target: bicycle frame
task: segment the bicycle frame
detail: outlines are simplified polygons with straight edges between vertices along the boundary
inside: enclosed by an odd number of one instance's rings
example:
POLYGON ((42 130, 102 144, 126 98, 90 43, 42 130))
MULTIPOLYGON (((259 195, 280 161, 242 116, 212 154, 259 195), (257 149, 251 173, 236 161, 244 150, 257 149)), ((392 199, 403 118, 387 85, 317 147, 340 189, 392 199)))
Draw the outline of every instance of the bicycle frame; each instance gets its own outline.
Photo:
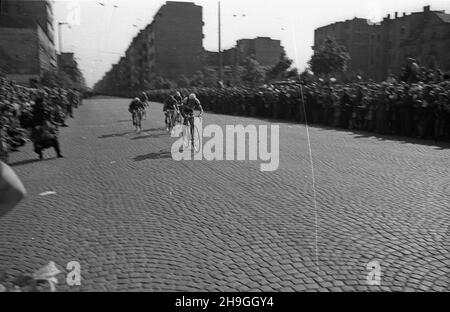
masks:
POLYGON ((201 119, 201 117, 200 116, 196 116, 190 115, 192 116, 186 116, 186 117, 188 121, 188 126, 186 126, 186 134, 187 138, 185 138, 184 147, 188 147, 190 142, 192 150, 196 152, 196 153, 200 151, 200 145, 201 143, 200 134, 195 124, 195 118, 197 118, 201 119), (196 138, 198 142, 196 143, 196 138))

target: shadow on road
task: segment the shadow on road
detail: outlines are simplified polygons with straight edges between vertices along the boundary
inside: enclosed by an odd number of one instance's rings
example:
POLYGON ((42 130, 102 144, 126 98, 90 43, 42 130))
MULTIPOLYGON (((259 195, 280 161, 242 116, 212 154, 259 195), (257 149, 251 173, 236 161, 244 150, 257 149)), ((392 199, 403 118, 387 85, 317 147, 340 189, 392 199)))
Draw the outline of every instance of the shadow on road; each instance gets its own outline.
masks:
MULTIPOLYGON (((347 132, 355 135, 354 138, 369 138, 371 137, 376 138, 381 141, 397 141, 403 144, 416 144, 429 146, 433 147, 437 150, 443 150, 450 149, 450 142, 433 140, 434 139, 424 139, 413 137, 404 136, 395 134, 383 134, 375 132, 370 132, 362 130, 342 128, 343 127, 336 127, 329 125, 324 125, 322 124, 309 122, 308 125, 309 127, 314 128, 325 130, 331 130, 341 132, 347 132)), ((277 123, 285 125, 301 125, 305 126, 305 122, 299 122, 286 120, 282 120, 262 117, 256 117, 244 116, 247 118, 254 118, 268 122, 273 123, 277 123)))
POLYGON ((357 139, 362 138, 368 138, 372 137, 377 139, 381 141, 397 141, 403 144, 416 144, 429 146, 434 147, 439 150, 443 150, 450 149, 450 142, 432 140, 430 139, 425 139, 389 134, 383 134, 371 132, 362 131, 354 130, 349 131, 356 135, 353 137, 357 139))
MULTIPOLYGON (((374 138, 380 141, 396 141, 402 144, 413 144, 424 145, 432 147, 435 147, 436 150, 443 150, 450 149, 450 142, 433 140, 434 139, 427 139, 412 137, 404 136, 396 134, 390 134, 388 133, 384 134, 375 132, 371 132, 363 130, 340 128, 342 127, 336 127, 319 124, 308 124, 309 127, 318 129, 322 130, 326 130, 338 132, 345 132, 354 135, 354 139, 374 138)), ((296 125, 304 125, 304 123, 299 123, 296 125)))
POLYGON ((125 132, 119 133, 115 133, 102 135, 97 138, 101 138, 100 139, 106 138, 121 137, 126 136, 126 135, 135 133, 135 131, 127 131, 125 132))
POLYGON ((171 152, 167 151, 160 150, 159 152, 156 152, 143 155, 136 156, 133 160, 137 162, 137 161, 141 161, 149 159, 155 160, 156 159, 162 159, 171 158, 171 152))
MULTIPOLYGON (((97 138, 103 139, 105 138, 122 137, 130 134, 134 134, 137 132, 133 131, 125 131, 127 132, 115 133, 102 135, 97 138)), ((151 129, 146 129, 142 130, 143 133, 148 132, 161 131, 165 131, 165 128, 149 128, 151 129)), ((137 138, 132 138, 135 139, 137 138)), ((151 137, 150 135, 149 137, 151 137)), ((139 136, 138 138, 140 138, 139 136)), ((143 136, 142 138, 144 138, 143 136)))
POLYGON ((57 159, 58 158, 54 157, 52 158, 45 158, 42 160, 35 158, 36 159, 31 159, 19 161, 7 164, 10 166, 13 167, 29 164, 37 162, 41 162, 46 161, 57 159))
POLYGON ((131 138, 131 140, 136 140, 150 138, 157 138, 162 136, 166 134, 165 133, 161 133, 159 134, 149 134, 136 137, 131 138))
POLYGON ((142 131, 144 132, 148 132, 161 131, 165 131, 165 128, 161 127, 159 128, 152 128, 145 130, 142 131))

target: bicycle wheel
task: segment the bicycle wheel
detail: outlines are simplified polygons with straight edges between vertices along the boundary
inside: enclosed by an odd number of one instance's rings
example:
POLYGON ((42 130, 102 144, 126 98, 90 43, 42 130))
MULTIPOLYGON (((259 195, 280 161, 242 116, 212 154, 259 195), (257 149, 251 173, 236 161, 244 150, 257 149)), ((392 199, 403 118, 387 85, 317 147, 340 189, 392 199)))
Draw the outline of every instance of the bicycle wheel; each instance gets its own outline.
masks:
POLYGON ((169 123, 168 127, 169 133, 171 132, 175 125, 175 119, 174 112, 172 111, 170 111, 169 116, 169 123))
POLYGON ((177 111, 175 113, 175 124, 181 124, 182 122, 181 118, 181 114, 177 111))
POLYGON ((141 129, 142 113, 143 112, 139 111, 136 114, 136 123, 138 128, 141 129))
POLYGON ((200 136, 199 131, 196 125, 194 125, 194 132, 192 140, 193 149, 197 154, 200 150, 200 136))
POLYGON ((190 130, 189 126, 183 126, 183 147, 185 148, 189 148, 191 141, 190 130))
POLYGON ((134 111, 132 114, 132 122, 134 128, 136 125, 136 114, 134 111))

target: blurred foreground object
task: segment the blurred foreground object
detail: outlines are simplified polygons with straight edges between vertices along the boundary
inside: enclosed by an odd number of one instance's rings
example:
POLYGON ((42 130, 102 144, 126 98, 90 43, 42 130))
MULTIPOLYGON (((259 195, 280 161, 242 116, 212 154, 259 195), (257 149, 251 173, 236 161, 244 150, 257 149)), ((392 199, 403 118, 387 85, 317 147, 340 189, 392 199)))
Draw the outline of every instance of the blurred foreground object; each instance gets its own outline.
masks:
POLYGON ((0 161, 0 218, 7 213, 19 203, 26 195, 26 191, 22 183, 18 177, 10 167, 4 163, 0 161))

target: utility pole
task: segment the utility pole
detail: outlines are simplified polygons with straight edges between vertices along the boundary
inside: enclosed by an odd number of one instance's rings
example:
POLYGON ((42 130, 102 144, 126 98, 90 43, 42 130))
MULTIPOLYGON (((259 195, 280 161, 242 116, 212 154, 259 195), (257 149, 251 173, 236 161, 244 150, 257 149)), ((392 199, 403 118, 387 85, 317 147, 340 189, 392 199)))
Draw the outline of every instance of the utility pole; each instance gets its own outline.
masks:
POLYGON ((221 10, 220 1, 218 1, 218 41, 219 49, 218 54, 219 58, 219 62, 218 67, 219 65, 218 71, 219 81, 221 82, 223 79, 222 66, 223 68, 222 59, 221 40, 221 10))

